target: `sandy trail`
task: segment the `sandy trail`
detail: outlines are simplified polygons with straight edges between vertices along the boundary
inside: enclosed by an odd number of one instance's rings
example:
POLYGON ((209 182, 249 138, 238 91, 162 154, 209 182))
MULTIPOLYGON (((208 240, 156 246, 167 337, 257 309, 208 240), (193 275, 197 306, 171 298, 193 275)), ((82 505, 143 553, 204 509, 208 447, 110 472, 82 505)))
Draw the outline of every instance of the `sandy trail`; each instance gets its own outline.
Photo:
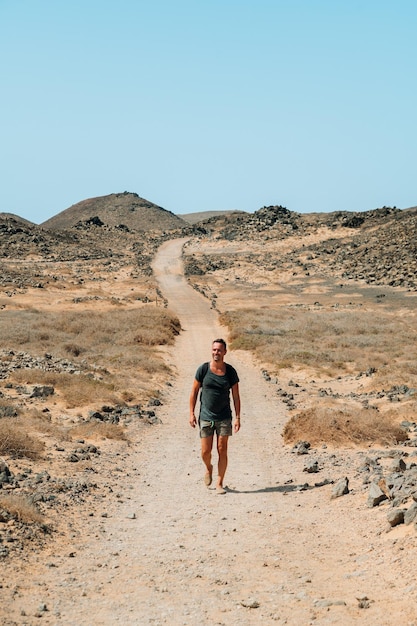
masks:
MULTIPOLYGON (((211 339, 224 334, 206 300, 185 283, 180 259, 182 239, 164 243, 153 266, 162 291, 181 321, 183 331, 169 357, 178 374, 175 385, 170 388, 160 415, 163 424, 152 428, 119 465, 123 470, 118 493, 110 492, 102 508, 107 513, 78 520, 70 556, 60 553, 38 559, 31 584, 21 582, 13 600, 4 597, 10 616, 3 624, 61 624, 77 626, 121 624, 138 625, 189 625, 328 624, 348 625, 359 622, 383 626, 395 622, 414 624, 416 589, 413 578, 413 559, 401 549, 401 537, 379 533, 382 519, 366 507, 362 497, 351 495, 331 501, 330 486, 299 490, 310 477, 303 473, 305 460, 282 446, 281 431, 287 417, 283 406, 247 355, 229 352, 226 359, 236 367, 241 378, 242 430, 232 437, 226 483, 230 491, 222 497, 204 486, 198 435, 188 424, 188 399, 196 367, 210 356, 211 339), (48 605, 41 619, 33 617, 40 603, 48 605), (358 598, 369 597, 370 608, 358 608, 358 598), (15 617, 23 608, 27 616, 15 617)), ((335 478, 345 475, 346 468, 335 468, 335 478)))

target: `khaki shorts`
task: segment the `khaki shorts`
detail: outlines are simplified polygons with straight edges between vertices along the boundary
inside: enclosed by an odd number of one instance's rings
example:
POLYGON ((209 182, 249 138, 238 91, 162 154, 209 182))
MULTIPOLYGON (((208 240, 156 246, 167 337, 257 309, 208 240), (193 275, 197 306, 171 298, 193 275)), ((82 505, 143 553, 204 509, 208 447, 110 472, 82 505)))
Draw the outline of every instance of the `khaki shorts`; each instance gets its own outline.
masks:
POLYGON ((232 419, 226 419, 224 420, 219 420, 209 421, 201 420, 199 421, 200 431, 200 438, 204 438, 213 436, 215 432, 217 436, 232 436, 232 419))

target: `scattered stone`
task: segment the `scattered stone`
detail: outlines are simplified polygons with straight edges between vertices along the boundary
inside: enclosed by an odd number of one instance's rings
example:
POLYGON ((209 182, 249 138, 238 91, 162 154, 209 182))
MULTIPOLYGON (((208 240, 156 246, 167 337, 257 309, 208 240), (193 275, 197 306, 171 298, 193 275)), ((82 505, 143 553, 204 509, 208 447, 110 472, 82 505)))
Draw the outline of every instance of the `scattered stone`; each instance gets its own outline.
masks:
POLYGON ((333 606, 346 606, 346 602, 342 600, 335 600, 337 601, 331 600, 321 599, 319 600, 315 600, 314 602, 314 606, 320 608, 327 608, 333 606))
POLYGON ((309 473, 318 473, 319 471, 318 461, 313 461, 309 463, 304 467, 303 471, 309 473))
POLYGON ((397 459, 395 459, 392 465, 391 470, 393 472, 403 472, 405 471, 407 467, 405 462, 402 457, 397 459))
POLYGON ((4 485, 12 482, 13 478, 12 474, 8 466, 4 461, 0 460, 0 488, 4 485))
POLYGON ((335 499, 344 495, 350 494, 349 493, 349 481, 347 477, 340 479, 334 486, 331 493, 331 499, 335 499))
POLYGON ((259 602, 256 599, 250 598, 247 600, 241 601, 241 605, 246 608, 252 609, 259 608, 260 606, 259 602))
POLYGON ((387 520, 391 527, 395 527, 396 526, 404 523, 404 511, 401 509, 392 509, 394 510, 390 510, 387 514, 387 520))
POLYGON ((32 398, 42 398, 47 397, 53 395, 55 391, 53 386, 35 386, 32 392, 29 397, 32 398))
POLYGON ((357 598, 358 602, 358 608, 362 609, 366 609, 370 607, 370 601, 368 597, 366 596, 362 596, 357 598))
POLYGON ((387 496, 376 482, 371 482, 369 487, 368 498, 367 503, 368 507, 374 507, 379 505, 383 501, 388 499, 387 496))
POLYGON ((330 484, 334 484, 334 481, 330 479, 327 478, 322 481, 314 483, 314 487, 320 487, 325 486, 330 484))
POLYGON ((151 398, 148 403, 148 406, 161 406, 162 404, 161 400, 158 398, 151 398))
POLYGON ((308 442, 304 441, 300 441, 295 444, 292 450, 292 452, 297 454, 300 455, 305 455, 309 453, 309 448, 310 450, 311 444, 308 442))
POLYGON ((405 511, 404 516, 404 523, 407 525, 414 521, 417 515, 417 502, 414 501, 409 508, 405 511))

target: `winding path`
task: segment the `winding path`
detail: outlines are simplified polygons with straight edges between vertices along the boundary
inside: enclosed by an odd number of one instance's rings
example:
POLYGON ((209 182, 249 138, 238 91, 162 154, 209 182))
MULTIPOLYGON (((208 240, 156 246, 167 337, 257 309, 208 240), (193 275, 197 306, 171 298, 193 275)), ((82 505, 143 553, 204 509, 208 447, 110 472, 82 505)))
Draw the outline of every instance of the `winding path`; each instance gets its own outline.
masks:
POLYGON ((168 390, 160 415, 163 424, 153 428, 120 465, 123 469, 123 499, 117 493, 107 499, 105 519, 85 518, 83 534, 74 538, 75 559, 55 559, 58 571, 39 562, 39 598, 49 605, 40 622, 31 617, 5 623, 81 626, 122 624, 127 625, 163 625, 175 626, 287 624, 302 626, 309 624, 392 624, 393 608, 397 619, 410 620, 414 613, 398 586, 398 572, 385 563, 383 541, 376 538, 375 515, 360 501, 343 498, 330 500, 330 487, 303 490, 298 487, 307 481, 303 460, 281 445, 281 434, 286 415, 282 404, 247 355, 229 352, 227 358, 237 369, 241 378, 242 430, 232 437, 226 483, 230 491, 223 497, 203 485, 204 468, 200 459, 198 433, 188 426, 188 399, 195 370, 202 361, 209 359, 211 340, 224 333, 207 301, 187 285, 183 275, 181 259, 183 239, 165 242, 155 259, 154 272, 170 307, 180 319, 183 330, 168 356, 177 373, 176 384, 168 390), (375 601, 365 613, 358 606, 358 597, 366 594, 375 601))

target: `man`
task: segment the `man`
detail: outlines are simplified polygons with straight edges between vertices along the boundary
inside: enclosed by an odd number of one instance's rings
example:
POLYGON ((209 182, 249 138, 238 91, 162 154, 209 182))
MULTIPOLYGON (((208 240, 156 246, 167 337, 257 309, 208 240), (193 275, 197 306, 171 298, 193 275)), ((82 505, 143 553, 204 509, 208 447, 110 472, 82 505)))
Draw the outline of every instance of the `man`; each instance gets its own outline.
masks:
POLYGON ((234 430, 236 434, 240 429, 240 411, 239 378, 235 369, 224 361, 227 350, 226 342, 222 339, 215 339, 212 344, 212 357, 210 362, 199 366, 196 373, 190 396, 190 425, 195 428, 197 421, 195 414, 195 408, 199 392, 201 388, 199 421, 201 444, 201 456, 206 468, 204 482, 207 487, 212 483, 213 466, 211 460, 214 435, 216 433, 218 457, 218 475, 216 487, 216 494, 226 494, 223 483, 228 461, 227 455, 228 439, 234 430), (232 394, 235 413, 235 421, 232 429, 232 412, 230 404, 230 390, 232 394))

